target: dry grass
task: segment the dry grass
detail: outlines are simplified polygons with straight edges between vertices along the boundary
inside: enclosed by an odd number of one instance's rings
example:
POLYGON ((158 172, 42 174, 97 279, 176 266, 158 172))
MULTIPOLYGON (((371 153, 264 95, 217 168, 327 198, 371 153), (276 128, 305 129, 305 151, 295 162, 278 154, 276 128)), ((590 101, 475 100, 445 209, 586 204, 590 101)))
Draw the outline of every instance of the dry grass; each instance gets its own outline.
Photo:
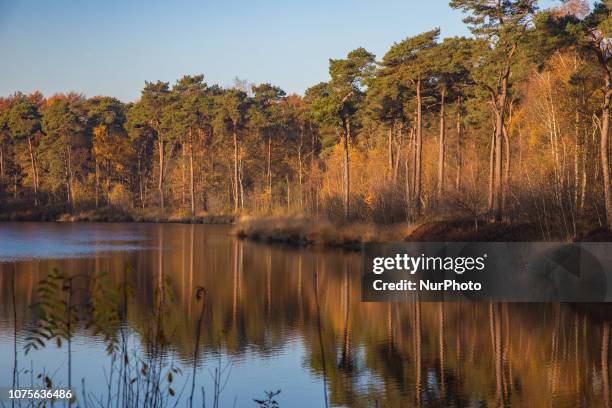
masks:
POLYGON ((489 242, 502 241, 506 242, 542 240, 535 227, 527 224, 512 225, 508 224, 482 223, 478 226, 471 220, 425 220, 412 224, 403 223, 390 226, 381 226, 363 223, 339 224, 324 220, 315 220, 304 217, 279 217, 257 218, 243 217, 236 222, 232 233, 238 237, 271 243, 283 243, 295 245, 311 245, 358 249, 365 243, 414 242, 489 242))
POLYGON ((481 221, 476 224, 473 220, 463 219, 445 219, 425 222, 416 228, 408 238, 409 241, 420 242, 530 242, 543 240, 543 235, 535 225, 527 223, 497 223, 481 221))
POLYGON ((83 211, 73 214, 61 214, 57 219, 58 222, 130 222, 135 219, 130 214, 114 209, 106 208, 103 209, 83 211))
POLYGON ((236 222, 232 233, 239 237, 260 241, 301 245, 311 245, 336 247, 357 248, 366 243, 383 242, 405 241, 415 227, 407 224, 399 224, 392 226, 379 226, 367 223, 355 223, 343 225, 326 220, 315 220, 304 217, 277 217, 257 218, 243 217, 236 222))
POLYGON ((193 217, 186 211, 171 212, 163 215, 160 211, 151 211, 132 213, 116 208, 98 208, 100 209, 83 211, 72 214, 66 213, 59 215, 55 220, 61 222, 143 222, 158 223, 213 224, 230 224, 234 222, 234 216, 228 215, 217 215, 200 213, 193 217))

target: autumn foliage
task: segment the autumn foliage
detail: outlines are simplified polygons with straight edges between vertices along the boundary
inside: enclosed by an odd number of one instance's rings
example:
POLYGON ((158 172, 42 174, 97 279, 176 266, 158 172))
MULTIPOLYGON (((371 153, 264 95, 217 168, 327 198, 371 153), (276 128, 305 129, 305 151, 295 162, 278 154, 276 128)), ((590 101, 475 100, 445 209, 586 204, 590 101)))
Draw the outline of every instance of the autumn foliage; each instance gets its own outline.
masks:
POLYGON ((311 86, 303 95, 288 95, 275 85, 238 83, 229 89, 206 83, 203 75, 185 76, 173 84, 147 81, 137 102, 125 103, 107 96, 86 97, 75 93, 49 96, 16 94, 0 99, 0 209, 6 218, 29 209, 32 214, 57 214, 109 208, 135 215, 178 216, 187 218, 205 214, 292 215, 383 224, 416 221, 425 217, 465 219, 482 222, 530 223, 545 237, 573 237, 612 222, 612 200, 608 162, 609 108, 612 91, 609 5, 600 2, 591 11, 584 1, 567 1, 560 7, 539 11, 536 1, 509 1, 480 7, 476 0, 453 0, 451 6, 464 12, 473 37, 441 39, 438 28, 394 43, 380 60, 361 47, 348 53, 346 58, 330 60, 329 81, 311 86))

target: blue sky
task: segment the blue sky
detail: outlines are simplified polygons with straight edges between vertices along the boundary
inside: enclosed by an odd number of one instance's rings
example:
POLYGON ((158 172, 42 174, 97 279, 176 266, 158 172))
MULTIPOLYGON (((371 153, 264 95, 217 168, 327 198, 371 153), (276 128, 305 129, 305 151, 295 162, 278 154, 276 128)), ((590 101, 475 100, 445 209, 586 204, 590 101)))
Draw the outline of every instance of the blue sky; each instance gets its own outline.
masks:
MULTIPOLYGON (((308 86, 327 79, 328 58, 340 58, 353 48, 362 46, 381 57, 393 42, 435 27, 441 27, 443 37, 467 34, 460 13, 449 8, 447 0, 203 0, 196 1, 174 0, 105 0, 0 0, 0 95, 7 95, 17 91, 30 92, 37 89, 47 95, 57 92, 78 91, 90 96, 106 94, 126 101, 137 100, 145 80, 161 80, 173 82, 182 75, 204 73, 208 82, 228 86, 237 77, 256 83, 271 82, 290 92, 302 93, 308 86)), ((549 5, 553 0, 546 0, 541 5, 549 5)))

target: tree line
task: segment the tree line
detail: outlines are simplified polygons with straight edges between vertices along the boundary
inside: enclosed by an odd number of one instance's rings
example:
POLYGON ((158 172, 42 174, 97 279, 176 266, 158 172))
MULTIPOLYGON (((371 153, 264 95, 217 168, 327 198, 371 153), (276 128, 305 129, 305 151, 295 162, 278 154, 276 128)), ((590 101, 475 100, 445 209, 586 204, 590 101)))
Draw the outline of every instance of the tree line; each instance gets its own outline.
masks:
POLYGON ((39 93, 13 95, 0 99, 0 197, 4 211, 28 205, 72 211, 110 206, 132 211, 196 215, 200 213, 303 214, 388 223, 415 219, 433 213, 495 220, 536 222, 545 234, 560 230, 571 236, 587 225, 612 226, 612 197, 609 172, 609 107, 612 94, 612 26, 609 0, 591 7, 583 0, 569 0, 556 7, 540 10, 536 0, 451 0, 450 7, 463 11, 472 36, 441 39, 439 28, 394 43, 380 60, 362 47, 348 53, 345 58, 329 60, 329 80, 310 87, 303 95, 288 95, 276 85, 239 82, 228 88, 206 83, 203 75, 185 76, 174 82, 146 82, 139 100, 128 104, 106 95, 89 98, 73 93, 44 97, 39 93))

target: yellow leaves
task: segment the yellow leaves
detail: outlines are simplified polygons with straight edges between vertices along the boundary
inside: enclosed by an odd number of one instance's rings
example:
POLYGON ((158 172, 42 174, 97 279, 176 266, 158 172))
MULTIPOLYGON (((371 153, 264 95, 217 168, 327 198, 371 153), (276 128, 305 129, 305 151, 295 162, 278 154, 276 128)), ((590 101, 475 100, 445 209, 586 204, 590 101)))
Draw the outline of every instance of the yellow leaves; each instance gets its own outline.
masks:
POLYGON ((120 183, 115 183, 110 191, 109 198, 112 205, 125 208, 129 208, 131 205, 131 197, 129 192, 124 185, 120 183))
POLYGON ((100 161, 109 160, 113 161, 119 169, 123 168, 123 160, 129 156, 132 150, 132 148, 127 137, 124 133, 110 131, 106 125, 100 124, 93 129, 93 153, 100 161))
POLYGON ((104 145, 106 144, 105 140, 106 134, 106 125, 102 125, 96 126, 93 130, 93 152, 95 156, 104 156, 104 145))
POLYGON ((103 124, 101 124, 93 128, 93 130, 94 140, 98 140, 104 137, 105 137, 107 126, 103 124))
POLYGON ((367 206, 372 207, 376 202, 376 196, 370 191, 368 191, 365 196, 364 200, 367 206))
MULTIPOLYGON (((352 144, 349 148, 349 166, 351 194, 362 196, 367 203, 370 196, 370 203, 373 199, 372 191, 383 182, 387 169, 387 164, 388 160, 386 151, 378 147, 370 148, 364 146, 352 144)), ((344 153, 342 144, 338 143, 332 148, 328 157, 324 159, 324 168, 322 177, 323 183, 322 193, 326 196, 337 196, 341 195, 343 186, 342 182, 344 178, 343 155, 344 153)))
POLYGON ((576 82, 576 78, 580 76, 586 63, 577 52, 571 50, 563 52, 557 52, 548 60, 543 71, 533 73, 524 85, 524 96, 520 106, 509 125, 514 134, 518 133, 518 125, 531 150, 538 149, 544 153, 543 147, 554 145, 555 150, 565 145, 571 146, 575 143, 570 140, 575 137, 577 123, 581 111, 584 111, 581 100, 577 95, 584 91, 580 88, 588 85, 576 82))

